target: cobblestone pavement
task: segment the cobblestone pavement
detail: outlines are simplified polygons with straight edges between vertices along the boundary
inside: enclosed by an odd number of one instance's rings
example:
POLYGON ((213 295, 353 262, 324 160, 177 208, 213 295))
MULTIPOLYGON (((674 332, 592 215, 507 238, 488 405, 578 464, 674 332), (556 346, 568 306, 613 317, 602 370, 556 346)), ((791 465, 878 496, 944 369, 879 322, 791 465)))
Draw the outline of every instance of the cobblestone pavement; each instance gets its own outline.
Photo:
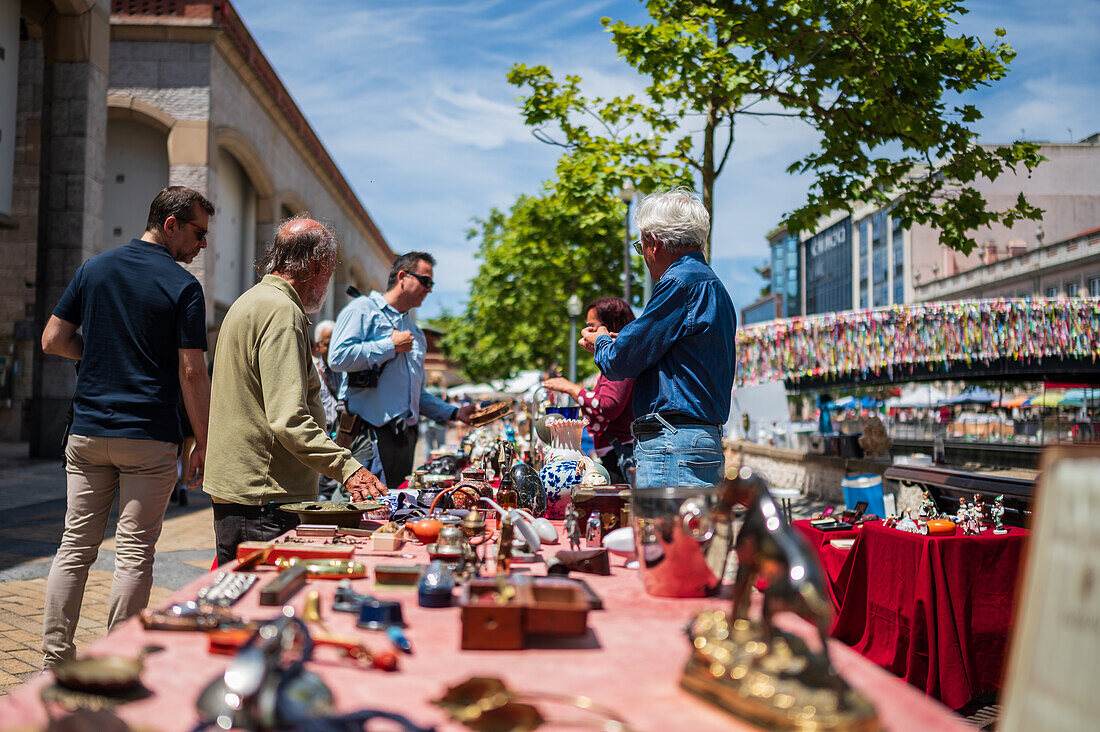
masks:
MULTIPOLYGON (((4 694, 38 672, 42 665, 41 641, 46 578, 63 530, 65 506, 65 479, 63 462, 26 460, 27 444, 0 442, 0 514, 6 517, 0 529, 0 694, 4 694)), ((215 554, 209 497, 199 491, 191 491, 187 506, 170 504, 157 548, 150 604, 157 604, 208 570, 215 554)), ((76 636, 77 651, 106 634, 107 604, 114 563, 114 534, 116 515, 112 515, 99 555, 89 575, 76 636)))

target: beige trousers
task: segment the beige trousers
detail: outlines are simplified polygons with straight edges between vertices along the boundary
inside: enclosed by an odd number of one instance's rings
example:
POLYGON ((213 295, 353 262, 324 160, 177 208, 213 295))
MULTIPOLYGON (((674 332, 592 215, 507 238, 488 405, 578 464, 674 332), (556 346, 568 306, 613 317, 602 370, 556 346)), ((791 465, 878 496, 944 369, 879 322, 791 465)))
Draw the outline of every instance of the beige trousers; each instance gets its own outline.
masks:
POLYGON ((67 499, 64 533, 48 577, 44 612, 43 663, 48 668, 75 655, 74 637, 90 566, 95 562, 115 496, 119 497, 119 515, 116 530, 115 568, 108 606, 108 631, 147 606, 151 588, 155 544, 161 532, 165 511, 176 482, 178 446, 172 443, 129 438, 70 435, 66 447, 67 499))

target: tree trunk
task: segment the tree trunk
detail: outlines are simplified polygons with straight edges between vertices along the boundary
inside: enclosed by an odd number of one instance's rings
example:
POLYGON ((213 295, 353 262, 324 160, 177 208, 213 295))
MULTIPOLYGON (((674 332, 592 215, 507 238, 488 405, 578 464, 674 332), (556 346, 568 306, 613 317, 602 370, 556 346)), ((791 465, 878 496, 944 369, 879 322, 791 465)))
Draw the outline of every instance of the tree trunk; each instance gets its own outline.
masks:
POLYGON ((714 195, 715 173, 715 139, 717 124, 717 111, 712 99, 708 105, 708 110, 704 138, 703 158, 701 172, 702 201, 710 216, 710 228, 703 251, 707 262, 711 261, 712 242, 711 237, 714 226, 714 195))

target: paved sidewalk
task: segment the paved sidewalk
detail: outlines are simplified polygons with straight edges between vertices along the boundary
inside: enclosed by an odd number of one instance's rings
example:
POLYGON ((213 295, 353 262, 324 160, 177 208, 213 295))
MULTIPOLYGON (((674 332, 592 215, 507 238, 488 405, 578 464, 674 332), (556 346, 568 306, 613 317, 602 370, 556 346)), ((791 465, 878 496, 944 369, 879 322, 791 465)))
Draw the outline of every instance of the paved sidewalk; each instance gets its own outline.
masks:
MULTIPOLYGON (((26 458, 26 443, 0 443, 0 510, 6 518, 0 529, 0 695, 39 672, 42 660, 41 641, 46 578, 63 529, 65 506, 65 478, 63 461, 33 461, 26 458)), ((169 505, 163 531, 158 542, 150 604, 155 605, 208 570, 215 554, 209 497, 199 491, 191 491, 187 507, 169 505)), ((78 651, 105 634, 108 597, 114 563, 114 535, 116 515, 112 515, 100 553, 89 575, 76 637, 78 651)))

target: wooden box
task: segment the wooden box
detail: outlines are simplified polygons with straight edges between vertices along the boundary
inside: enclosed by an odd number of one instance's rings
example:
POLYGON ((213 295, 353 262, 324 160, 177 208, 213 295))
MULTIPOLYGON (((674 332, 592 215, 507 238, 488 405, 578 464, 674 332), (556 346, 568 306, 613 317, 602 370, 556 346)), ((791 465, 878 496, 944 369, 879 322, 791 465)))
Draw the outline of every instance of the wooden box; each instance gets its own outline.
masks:
POLYGON ((511 589, 513 593, 503 604, 498 600, 499 586, 495 580, 470 580, 460 601, 462 626, 461 637, 461 648, 465 650, 522 650, 525 644, 524 629, 524 608, 521 594, 514 584, 509 583, 504 586, 511 589))
MULTIPOLYGON (((354 552, 354 546, 346 544, 280 543, 271 547, 263 561, 263 564, 274 564, 276 560, 282 558, 304 560, 316 559, 321 560, 351 560, 354 552)), ((268 542, 248 541, 238 545, 236 559, 240 561, 251 555, 257 550, 268 546, 268 542)))
POLYGON ((590 608, 590 602, 583 589, 576 583, 564 578, 548 577, 525 577, 522 586, 526 610, 524 624, 526 632, 536 634, 547 634, 569 636, 584 635, 587 631, 587 615, 590 608))
POLYGON ((598 511, 601 517, 601 521, 604 534, 616 529, 631 525, 630 514, 630 490, 622 486, 604 486, 606 487, 580 488, 575 491, 573 497, 573 503, 581 517, 582 525, 592 511, 598 511))
POLYGON ((415 589, 419 583, 427 565, 378 565, 374 569, 376 587, 391 589, 415 589))

